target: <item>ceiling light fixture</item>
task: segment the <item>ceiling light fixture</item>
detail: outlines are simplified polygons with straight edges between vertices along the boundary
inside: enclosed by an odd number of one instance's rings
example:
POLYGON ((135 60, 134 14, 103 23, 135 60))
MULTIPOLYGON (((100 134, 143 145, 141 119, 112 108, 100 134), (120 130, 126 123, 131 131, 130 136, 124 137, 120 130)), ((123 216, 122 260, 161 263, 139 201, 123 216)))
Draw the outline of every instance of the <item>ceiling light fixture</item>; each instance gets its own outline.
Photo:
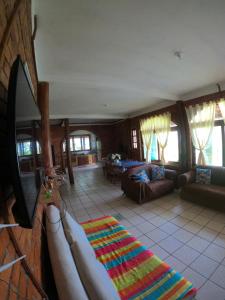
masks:
POLYGON ((174 56, 180 60, 181 60, 183 56, 183 52, 180 50, 177 50, 173 51, 174 56))

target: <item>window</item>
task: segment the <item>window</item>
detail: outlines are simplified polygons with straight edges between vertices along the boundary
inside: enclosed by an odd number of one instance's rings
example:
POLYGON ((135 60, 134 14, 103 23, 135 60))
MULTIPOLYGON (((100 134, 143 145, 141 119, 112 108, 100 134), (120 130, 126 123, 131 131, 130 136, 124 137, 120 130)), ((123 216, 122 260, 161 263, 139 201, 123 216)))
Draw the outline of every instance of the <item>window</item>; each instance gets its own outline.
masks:
MULTIPOLYGON (((165 157, 166 162, 179 162, 179 146, 178 131, 175 129, 171 129, 171 130, 169 133, 167 145, 164 151, 165 157)), ((151 146, 151 151, 149 154, 151 161, 158 160, 160 160, 160 156, 161 154, 159 150, 160 147, 159 147, 156 134, 153 134, 151 146)), ((144 158, 146 158, 146 150, 144 146, 144 158)))
MULTIPOLYGON (((218 166, 222 166, 223 164, 223 149, 222 136, 222 132, 223 126, 219 125, 218 126, 214 126, 211 139, 207 148, 204 152, 206 163, 206 165, 218 166)), ((195 149, 195 162, 197 165, 197 162, 200 150, 195 149)), ((202 130, 202 131, 204 135, 204 128, 199 129, 202 130)))
POLYGON ((137 149, 137 133, 136 129, 132 129, 134 130, 131 130, 131 134, 132 146, 133 149, 137 149))
MULTIPOLYGON (((17 152, 18 156, 31 156, 33 152, 32 145, 33 145, 32 140, 25 140, 23 141, 17 142, 17 152)), ((38 141, 36 141, 37 153, 38 154, 42 153, 41 152, 41 150, 40 145, 38 141)))
POLYGON ((171 130, 169 133, 168 137, 167 146, 166 146, 164 151, 165 159, 168 162, 178 162, 179 160, 179 146, 178 135, 178 131, 176 130, 171 130))
MULTIPOLYGON (((89 135, 86 135, 82 136, 74 136, 70 137, 70 151, 74 152, 77 151, 86 151, 91 150, 90 137, 89 135)), ((66 145, 64 141, 63 146, 63 150, 65 153, 66 149, 66 145)))
MULTIPOLYGON (((159 158, 159 150, 158 143, 156 135, 157 134, 153 134, 151 146, 151 150, 149 154, 151 161, 158 160, 159 158)), ((146 160, 146 148, 144 145, 144 157, 146 160)))

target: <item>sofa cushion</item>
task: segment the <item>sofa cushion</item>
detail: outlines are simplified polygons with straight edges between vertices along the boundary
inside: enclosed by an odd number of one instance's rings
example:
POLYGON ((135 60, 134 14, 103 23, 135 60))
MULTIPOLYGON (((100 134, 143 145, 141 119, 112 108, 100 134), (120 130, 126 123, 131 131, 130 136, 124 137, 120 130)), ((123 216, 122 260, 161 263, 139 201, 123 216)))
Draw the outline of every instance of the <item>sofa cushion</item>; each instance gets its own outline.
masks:
POLYGON ((71 247, 71 248, 82 282, 91 300, 119 300, 120 298, 114 286, 112 281, 107 272, 104 266, 94 257, 89 255, 88 250, 83 243, 78 243, 74 242, 71 247))
POLYGON ((196 183, 203 184, 210 184, 211 182, 211 169, 203 168, 196 168, 196 183))
POLYGON ((161 180, 165 178, 165 170, 164 166, 156 166, 152 168, 152 179, 153 181, 157 180, 161 180))
POLYGON ((82 284, 69 246, 64 233, 59 211, 54 205, 49 205, 46 210, 46 221, 47 237, 49 253, 53 272, 56 286, 58 294, 60 300, 74 300, 74 295, 76 295, 76 299, 87 300, 88 297, 84 289, 82 284))
POLYGON ((203 205, 209 206, 215 208, 224 210, 225 208, 225 187, 217 185, 211 185, 213 184, 207 185, 199 184, 195 183, 191 183, 184 186, 181 191, 181 197, 189 201, 193 201, 203 205))
POLYGON ((151 195, 148 195, 152 198, 158 197, 164 194, 165 194, 170 191, 173 190, 174 186, 174 182, 172 180, 164 178, 163 180, 150 181, 147 185, 149 194, 151 195))
POLYGON ((202 196, 211 196, 213 201, 213 195, 217 195, 223 197, 225 203, 225 187, 221 187, 223 186, 209 184, 209 185, 201 185, 196 183, 192 183, 185 186, 190 192, 197 193, 202 196))
POLYGON ((85 233, 82 227, 76 222, 74 218, 72 218, 70 214, 67 212, 65 211, 61 213, 62 220, 64 228, 64 231, 69 244, 72 245, 74 241, 75 242, 80 243, 80 242, 85 243, 86 248, 88 248, 90 253, 95 257, 95 253, 89 242, 85 233))

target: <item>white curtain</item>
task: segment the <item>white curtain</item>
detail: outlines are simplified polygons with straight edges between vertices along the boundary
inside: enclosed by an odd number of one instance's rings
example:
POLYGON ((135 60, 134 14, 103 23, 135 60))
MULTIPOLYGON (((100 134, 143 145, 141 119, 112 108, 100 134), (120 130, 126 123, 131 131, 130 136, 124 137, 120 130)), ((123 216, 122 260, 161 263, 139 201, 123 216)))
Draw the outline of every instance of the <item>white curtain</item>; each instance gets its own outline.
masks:
POLYGON ((195 148, 195 149, 200 150, 197 163, 200 165, 205 165, 206 162, 205 159, 204 151, 207 147, 211 138, 212 133, 214 125, 215 115, 216 103, 214 102, 210 102, 208 103, 204 103, 200 105, 199 104, 192 106, 187 107, 186 110, 188 120, 191 133, 192 141, 195 148))
POLYGON ((219 106, 222 116, 224 120, 224 124, 225 122, 225 100, 223 97, 219 102, 219 106))
POLYGON ((151 162, 151 160, 150 155, 152 138, 154 130, 153 118, 149 118, 140 121, 140 125, 142 136, 143 141, 146 149, 146 162, 151 162))
POLYGON ((160 148, 161 156, 160 156, 162 164, 165 164, 165 158, 164 151, 165 153, 165 148, 167 145, 169 132, 170 132, 171 119, 171 115, 169 112, 154 117, 154 126, 157 138, 160 148))

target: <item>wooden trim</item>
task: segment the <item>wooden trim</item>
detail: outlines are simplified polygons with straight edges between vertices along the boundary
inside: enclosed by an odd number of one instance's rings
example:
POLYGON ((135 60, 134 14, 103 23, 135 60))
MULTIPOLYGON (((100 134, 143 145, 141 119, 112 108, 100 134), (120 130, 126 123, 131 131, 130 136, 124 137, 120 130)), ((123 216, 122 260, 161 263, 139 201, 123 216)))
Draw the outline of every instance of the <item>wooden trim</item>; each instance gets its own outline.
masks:
POLYGON ((17 0, 8 22, 6 28, 4 32, 3 37, 0 44, 0 62, 2 62, 2 57, 4 50, 4 48, 6 44, 6 42, 9 37, 11 30, 12 27, 15 20, 15 18, 18 12, 20 7, 24 0, 17 0))
POLYGON ((205 102, 216 101, 217 101, 221 98, 225 97, 225 91, 221 91, 214 93, 205 95, 200 97, 199 97, 184 101, 183 102, 185 106, 186 107, 192 105, 201 104, 205 102))

